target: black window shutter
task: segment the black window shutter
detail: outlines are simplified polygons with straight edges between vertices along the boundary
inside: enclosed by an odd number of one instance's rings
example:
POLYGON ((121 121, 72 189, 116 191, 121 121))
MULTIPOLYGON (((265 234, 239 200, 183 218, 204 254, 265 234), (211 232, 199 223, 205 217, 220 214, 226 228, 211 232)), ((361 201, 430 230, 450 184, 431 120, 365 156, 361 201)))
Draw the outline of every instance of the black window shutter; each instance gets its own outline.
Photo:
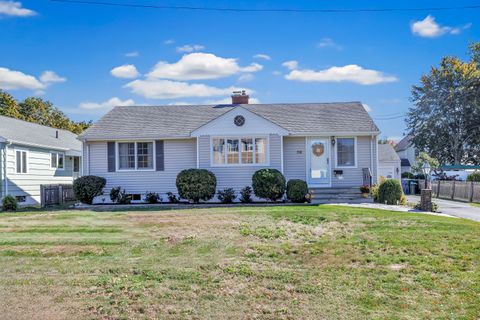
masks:
POLYGON ((107 154, 108 162, 108 172, 115 172, 116 170, 116 157, 115 146, 115 142, 107 142, 107 150, 108 156, 107 154))
POLYGON ((156 171, 164 171, 165 166, 164 161, 164 141, 162 140, 157 140, 155 141, 156 149, 156 171))

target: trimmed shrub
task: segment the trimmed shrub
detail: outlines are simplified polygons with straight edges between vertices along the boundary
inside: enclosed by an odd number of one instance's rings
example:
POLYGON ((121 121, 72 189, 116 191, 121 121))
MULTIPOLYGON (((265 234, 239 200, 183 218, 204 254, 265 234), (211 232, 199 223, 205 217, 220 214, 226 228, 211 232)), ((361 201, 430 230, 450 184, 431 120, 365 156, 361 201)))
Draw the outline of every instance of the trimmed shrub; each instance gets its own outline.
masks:
POLYGON ((378 192, 378 202, 383 204, 384 203, 391 205, 395 205, 402 201, 402 196, 404 196, 402 188, 399 181, 395 179, 389 179, 380 184, 378 192))
POLYGON ((16 211, 18 208, 18 203, 16 198, 10 195, 7 195, 3 198, 2 203, 2 210, 5 211, 16 211))
POLYGON ((401 174, 401 178, 404 179, 414 179, 415 177, 415 175, 413 173, 409 172, 405 172, 401 174))
POLYGON ((468 175, 467 180, 468 181, 476 182, 480 182, 480 172, 475 172, 468 175))
POLYGON ((125 190, 122 190, 121 187, 115 187, 111 189, 110 194, 110 198, 112 202, 119 204, 128 204, 131 202, 131 198, 130 196, 126 194, 125 190))
POLYGON ((207 170, 203 169, 189 169, 181 171, 177 176, 176 181, 177 190, 181 198, 186 199, 194 203, 199 203, 200 200, 207 201, 213 198, 216 192, 216 179, 215 175, 211 172, 207 170))
POLYGON ((253 174, 252 181, 252 185, 255 196, 273 201, 275 201, 283 197, 285 190, 285 185, 286 183, 285 178, 281 172, 275 169, 260 169, 253 174))
POLYGON ((159 195, 158 193, 150 192, 147 191, 145 197, 145 202, 152 204, 155 204, 162 201, 163 200, 159 195))
POLYGON ((167 192, 167 197, 169 202, 172 203, 179 203, 179 199, 178 198, 175 194, 171 192, 167 192))
POLYGON ((232 188, 227 188, 221 191, 219 189, 217 198, 223 203, 225 204, 234 203, 232 202, 236 199, 235 190, 232 188))
POLYGON ((240 192, 240 201, 243 203, 251 203, 252 201, 252 193, 253 191, 251 187, 249 186, 245 186, 240 192))
POLYGON ((102 177, 94 176, 85 176, 77 178, 73 183, 73 188, 76 199, 84 203, 88 204, 92 204, 94 198, 103 194, 103 191, 102 191, 106 184, 106 179, 102 177))
POLYGON ((302 180, 298 179, 292 179, 288 181, 286 190, 287 194, 287 198, 291 201, 297 203, 302 203, 306 201, 306 196, 308 193, 308 187, 306 182, 302 180))

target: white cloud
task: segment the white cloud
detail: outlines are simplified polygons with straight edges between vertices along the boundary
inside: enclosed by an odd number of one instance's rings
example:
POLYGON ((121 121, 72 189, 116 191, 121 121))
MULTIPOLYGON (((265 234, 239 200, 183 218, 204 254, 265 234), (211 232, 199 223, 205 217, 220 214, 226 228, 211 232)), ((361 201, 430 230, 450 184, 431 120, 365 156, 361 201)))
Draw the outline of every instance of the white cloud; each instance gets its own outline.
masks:
POLYGON ((287 61, 283 63, 282 62, 282 66, 283 66, 289 69, 289 70, 293 70, 298 68, 298 61, 292 60, 291 61, 287 61))
POLYGON ((196 44, 190 45, 187 44, 187 45, 177 47, 176 50, 177 52, 182 53, 190 53, 196 51, 201 51, 205 49, 205 46, 196 44))
POLYGON ((125 56, 128 57, 137 57, 139 56, 139 52, 137 51, 131 51, 133 52, 129 52, 125 53, 125 56))
POLYGON ((447 34, 455 34, 453 35, 459 34, 462 30, 470 28, 471 23, 465 25, 461 27, 442 26, 436 22, 434 16, 429 15, 423 20, 416 21, 411 24, 411 32, 415 35, 423 37, 432 38, 438 37, 447 34))
POLYGON ((22 7, 22 3, 21 2, 11 1, 0 1, 0 16, 4 15, 7 16, 24 17, 33 16, 37 14, 35 11, 28 9, 22 7))
POLYGON ((371 112, 372 110, 370 106, 364 103, 362 104, 364 108, 367 112, 371 112))
POLYGON ((177 80, 191 80, 214 79, 231 76, 232 75, 243 72, 256 72, 262 69, 261 65, 254 63, 246 67, 239 66, 236 59, 219 57, 213 54, 207 53, 192 53, 184 55, 178 62, 173 63, 169 63, 165 61, 161 61, 157 63, 148 75, 149 78, 157 78, 177 80))
POLYGON ((271 57, 269 55, 265 54, 262 54, 260 53, 255 55, 252 57, 256 59, 271 60, 271 57))
POLYGON ((110 72, 114 77, 121 78, 131 79, 135 78, 139 76, 139 73, 136 68, 133 64, 127 64, 129 65, 124 65, 113 68, 110 72))
POLYGON ((65 82, 67 79, 56 74, 55 72, 51 71, 45 71, 41 74, 40 78, 40 82, 41 81, 45 84, 58 83, 65 82))
POLYGON ((250 73, 244 73, 246 74, 241 74, 238 79, 239 82, 246 82, 250 81, 254 79, 254 75, 250 73))
MULTIPOLYGON (((307 82, 351 82, 364 85, 371 85, 380 83, 393 82, 399 80, 395 77, 386 75, 382 72, 364 68, 360 66, 352 64, 353 65, 347 65, 340 67, 335 66, 327 69, 317 71, 308 69, 300 70, 295 69, 290 71, 291 72, 284 77, 288 80, 307 82)), ((291 68, 292 66, 287 66, 287 68, 291 68)))
POLYGON ((47 85, 43 83, 33 76, 25 74, 25 73, 18 71, 11 70, 7 68, 0 67, 0 88, 5 90, 22 89, 40 90, 45 89, 47 85))
POLYGON ((175 41, 174 39, 173 39, 168 39, 164 41, 164 44, 166 45, 170 45, 176 42, 175 41))
POLYGON ((317 47, 320 48, 332 48, 338 50, 342 50, 342 47, 333 41, 333 39, 329 38, 322 38, 318 44, 317 42, 317 47))
POLYGON ((232 87, 224 88, 219 88, 202 84, 193 84, 185 82, 172 81, 168 80, 147 79, 145 80, 135 80, 125 85, 124 87, 128 88, 134 93, 150 99, 173 99, 195 97, 209 97, 227 95, 231 94, 233 91, 245 89, 243 88, 232 87))
POLYGON ((135 103, 133 99, 122 100, 117 97, 113 97, 108 100, 100 103, 94 102, 84 102, 79 105, 80 110, 81 109, 88 110, 109 110, 116 106, 130 106, 135 105, 135 103))

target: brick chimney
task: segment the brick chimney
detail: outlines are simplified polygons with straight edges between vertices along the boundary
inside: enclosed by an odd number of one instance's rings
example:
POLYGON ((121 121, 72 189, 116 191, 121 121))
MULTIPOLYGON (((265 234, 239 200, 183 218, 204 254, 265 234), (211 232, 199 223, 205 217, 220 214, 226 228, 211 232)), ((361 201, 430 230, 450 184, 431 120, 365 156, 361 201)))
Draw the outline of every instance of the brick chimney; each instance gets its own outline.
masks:
POLYGON ((241 90, 243 91, 234 91, 232 95, 231 96, 232 100, 232 104, 248 104, 249 102, 249 95, 246 94, 245 90, 241 90))

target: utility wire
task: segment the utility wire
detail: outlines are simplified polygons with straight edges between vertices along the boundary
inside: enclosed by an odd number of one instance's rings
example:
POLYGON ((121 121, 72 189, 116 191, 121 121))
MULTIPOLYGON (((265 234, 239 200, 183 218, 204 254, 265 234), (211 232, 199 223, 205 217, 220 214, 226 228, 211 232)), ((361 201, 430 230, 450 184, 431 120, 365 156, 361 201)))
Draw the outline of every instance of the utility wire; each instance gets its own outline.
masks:
POLYGON ((179 10, 202 11, 252 12, 277 13, 345 13, 392 12, 396 12, 443 11, 459 10, 480 9, 480 5, 451 6, 445 7, 429 7, 407 8, 370 8, 348 9, 290 9, 286 8, 262 9, 247 8, 221 7, 207 7, 185 6, 176 6, 162 5, 146 4, 128 3, 100 1, 76 0, 49 0, 52 2, 103 6, 122 7, 156 9, 179 10))

